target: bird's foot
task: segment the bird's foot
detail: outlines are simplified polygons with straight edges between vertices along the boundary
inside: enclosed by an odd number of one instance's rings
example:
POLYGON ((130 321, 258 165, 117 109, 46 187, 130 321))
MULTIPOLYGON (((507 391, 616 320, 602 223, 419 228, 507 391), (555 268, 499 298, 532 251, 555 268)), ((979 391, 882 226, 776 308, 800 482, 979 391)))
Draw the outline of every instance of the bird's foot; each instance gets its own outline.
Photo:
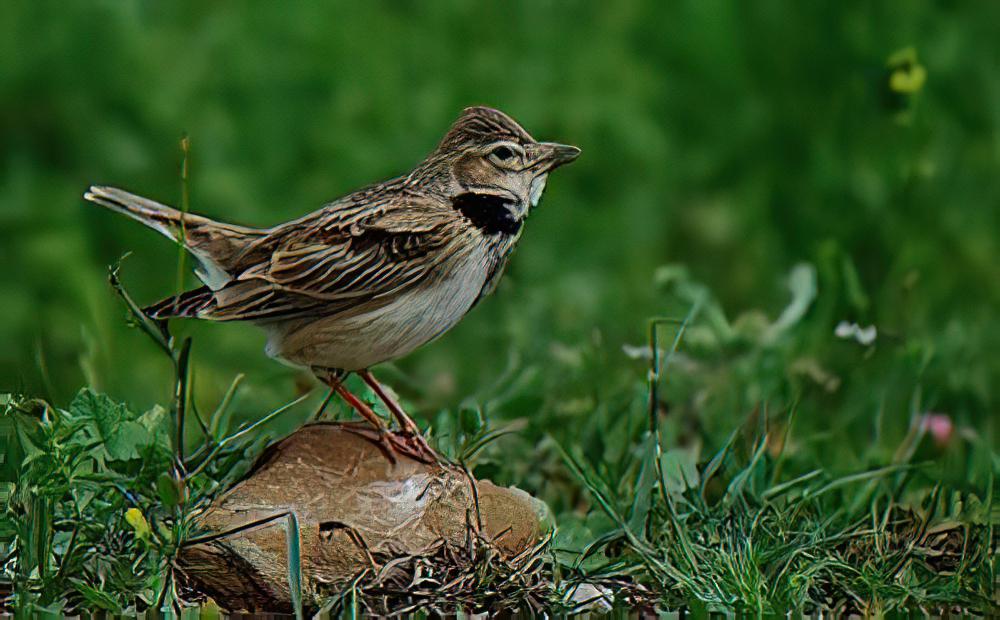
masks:
POLYGON ((442 457, 432 448, 424 437, 418 432, 416 433, 404 431, 390 431, 387 435, 390 441, 398 452, 425 464, 435 464, 440 465, 443 461, 442 457))
POLYGON ((422 463, 441 465, 444 461, 429 444, 422 435, 405 432, 353 426, 347 427, 348 431, 366 439, 377 446, 392 464, 397 464, 399 456, 404 456, 422 463))

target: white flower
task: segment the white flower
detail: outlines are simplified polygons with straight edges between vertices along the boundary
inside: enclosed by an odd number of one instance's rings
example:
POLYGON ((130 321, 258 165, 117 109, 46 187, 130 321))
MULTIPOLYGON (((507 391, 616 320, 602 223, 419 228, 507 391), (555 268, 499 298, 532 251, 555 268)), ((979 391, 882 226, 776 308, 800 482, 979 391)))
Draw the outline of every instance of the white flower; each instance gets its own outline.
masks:
POLYGON ((860 344, 867 346, 873 344, 877 336, 877 329, 873 324, 863 328, 856 323, 849 323, 846 321, 841 321, 835 328, 835 334, 838 338, 847 339, 852 338, 860 344))

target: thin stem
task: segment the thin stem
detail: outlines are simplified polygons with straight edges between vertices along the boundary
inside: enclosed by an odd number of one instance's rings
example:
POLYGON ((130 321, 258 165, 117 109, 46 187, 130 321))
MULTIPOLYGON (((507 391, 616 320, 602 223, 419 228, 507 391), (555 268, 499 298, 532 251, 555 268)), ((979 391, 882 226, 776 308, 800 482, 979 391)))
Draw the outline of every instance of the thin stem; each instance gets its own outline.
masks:
POLYGON ((189 389, 188 389, 190 408, 198 424, 203 436, 210 440, 211 438, 208 426, 200 412, 194 399, 189 396, 195 393, 195 377, 192 375, 189 380, 189 389))
POLYGON ((186 414, 189 358, 192 341, 189 336, 183 342, 179 353, 176 358, 175 365, 176 371, 175 400, 176 428, 175 443, 176 466, 180 473, 179 478, 183 478, 184 458, 185 422, 186 414))
POLYGON ((333 388, 331 388, 320 405, 310 418, 310 420, 315 421, 319 421, 329 403, 330 403, 336 392, 333 388))
POLYGON ((256 520, 249 523, 219 532, 186 540, 178 546, 185 547, 211 542, 261 526, 266 525, 277 520, 288 516, 291 512, 285 511, 280 513, 256 520))
POLYGON ((231 403, 240 385, 246 376, 241 373, 236 376, 227 391, 222 400, 212 415, 209 426, 210 436, 214 439, 219 432, 223 417, 231 403))
MULTIPOLYGON (((185 134, 181 139, 180 143, 183 155, 181 167, 181 212, 186 215, 189 211, 189 170, 190 138, 185 134)), ((186 228, 185 219, 182 215, 180 219, 180 230, 178 238, 179 249, 177 267, 177 293, 181 294, 184 289, 184 278, 186 270, 186 228)))
POLYGON ((219 452, 227 445, 273 419, 282 413, 302 402, 310 396, 308 392, 293 401, 282 406, 256 422, 245 427, 233 434, 222 439, 196 468, 187 475, 188 479, 201 473, 219 452))
POLYGON ((138 326, 176 363, 175 352, 173 348, 173 340, 163 323, 150 319, 132 299, 125 290, 119 278, 121 263, 129 254, 125 254, 118 262, 108 267, 108 280, 114 290, 124 302, 129 313, 133 318, 138 326))
POLYGON ((673 341, 671 349, 664 361, 663 367, 667 366, 678 349, 682 338, 688 325, 695 317, 700 310, 704 297, 700 297, 692 306, 685 318, 679 322, 676 318, 658 317, 649 320, 648 340, 650 348, 650 366, 648 374, 648 405, 649 429, 654 439, 654 457, 661 498, 667 506, 671 505, 667 497, 665 477, 662 462, 662 441, 659 424, 659 385, 661 370, 658 342, 658 327, 663 324, 679 324, 679 328, 673 341))

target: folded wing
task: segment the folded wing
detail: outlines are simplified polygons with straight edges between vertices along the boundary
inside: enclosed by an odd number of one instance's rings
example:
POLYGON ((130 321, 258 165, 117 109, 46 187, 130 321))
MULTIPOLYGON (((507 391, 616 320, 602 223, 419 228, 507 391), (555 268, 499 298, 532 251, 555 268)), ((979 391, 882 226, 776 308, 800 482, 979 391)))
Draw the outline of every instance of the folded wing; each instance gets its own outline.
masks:
POLYGON ((457 220, 452 211, 424 198, 398 196, 384 203, 372 202, 368 195, 366 205, 346 199, 304 218, 274 229, 247 245, 236 262, 232 279, 220 289, 212 291, 205 287, 163 301, 147 309, 154 318, 185 316, 224 321, 238 320, 267 321, 291 319, 305 316, 334 314, 362 304, 375 304, 417 284, 448 256, 454 234, 448 232, 457 220))

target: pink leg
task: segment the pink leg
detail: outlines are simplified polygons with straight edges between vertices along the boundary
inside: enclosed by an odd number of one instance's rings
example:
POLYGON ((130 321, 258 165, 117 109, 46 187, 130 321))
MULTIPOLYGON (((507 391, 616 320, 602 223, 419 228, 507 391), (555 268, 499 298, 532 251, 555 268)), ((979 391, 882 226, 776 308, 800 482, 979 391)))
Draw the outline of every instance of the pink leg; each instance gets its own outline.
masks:
MULTIPOLYGON (((400 433, 390 431, 382 419, 364 402, 344 387, 342 382, 344 374, 314 367, 314 372, 319 379, 329 386, 374 427, 374 430, 354 429, 349 430, 371 441, 380 447, 391 462, 396 463, 395 455, 404 455, 415 460, 426 463, 438 463, 438 457, 418 433, 413 435, 408 431, 400 433)), ((399 406, 392 401, 393 405, 386 403, 395 416, 399 406)), ((384 390, 380 386, 376 393, 385 402, 384 390)), ((406 418, 415 430, 416 428, 412 421, 406 418)))
POLYGON ((391 397, 380 383, 375 378, 368 369, 356 372, 382 401, 390 411, 401 427, 400 440, 405 441, 412 451, 418 455, 417 459, 429 463, 440 461, 440 457, 428 443, 417 426, 396 401, 391 397))

